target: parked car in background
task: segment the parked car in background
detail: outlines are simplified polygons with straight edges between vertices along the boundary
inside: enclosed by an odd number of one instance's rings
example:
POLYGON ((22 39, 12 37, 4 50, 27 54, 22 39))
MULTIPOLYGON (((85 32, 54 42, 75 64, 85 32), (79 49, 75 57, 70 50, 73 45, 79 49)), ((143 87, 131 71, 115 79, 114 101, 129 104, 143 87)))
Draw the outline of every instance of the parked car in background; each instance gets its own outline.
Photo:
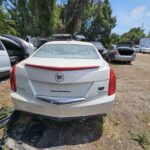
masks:
POLYGON ((150 53, 150 38, 142 38, 140 41, 140 52, 143 53, 150 53))
POLYGON ((139 45, 135 45, 134 44, 133 49, 136 53, 139 53, 140 52, 140 48, 139 45))
POLYGON ((25 41, 32 44, 32 47, 33 45, 35 49, 37 46, 37 39, 39 38, 32 37, 28 35, 25 37, 25 41))
POLYGON ((4 48, 7 53, 7 54, 9 57, 9 63, 10 61, 12 66, 13 65, 17 63, 22 60, 22 50, 20 46, 15 42, 12 40, 5 37, 0 36, 0 40, 3 45, 4 48))
POLYGON ((48 116, 59 118, 66 118, 90 116, 107 113, 111 111, 115 97, 116 81, 114 72, 104 60, 98 52, 98 51, 92 44, 87 42, 71 41, 53 41, 45 44, 36 51, 30 57, 13 67, 10 80, 11 82, 11 95, 14 105, 16 109, 32 113, 48 116))
POLYGON ((63 41, 72 40, 73 38, 74 37, 70 34, 53 34, 52 37, 52 39, 50 40, 55 41, 63 41))
POLYGON ((0 40, 0 78, 3 77, 7 76, 7 74, 8 76, 11 68, 10 59, 8 54, 4 46, 0 40))
POLYGON ((26 58, 32 54, 34 52, 35 48, 32 43, 29 43, 22 39, 15 36, 9 35, 3 35, 3 37, 5 37, 14 41, 15 42, 21 47, 22 51, 22 60, 26 58))
POLYGON ((134 61, 136 57, 136 53, 133 49, 132 43, 130 42, 121 42, 117 44, 115 50, 113 46, 108 52, 106 58, 109 62, 114 61, 119 61, 124 62, 131 63, 131 61, 134 61))
POLYGON ((90 42, 97 48, 99 52, 103 57, 104 58, 105 58, 107 53, 107 49, 104 47, 102 43, 95 41, 90 42))
POLYGON ((50 41, 48 40, 50 39, 44 38, 38 38, 37 43, 37 47, 35 48, 38 48, 42 46, 44 44, 50 41))
POLYGON ((86 41, 86 37, 83 35, 77 35, 79 34, 75 35, 74 39, 75 37, 75 40, 80 41, 86 41))

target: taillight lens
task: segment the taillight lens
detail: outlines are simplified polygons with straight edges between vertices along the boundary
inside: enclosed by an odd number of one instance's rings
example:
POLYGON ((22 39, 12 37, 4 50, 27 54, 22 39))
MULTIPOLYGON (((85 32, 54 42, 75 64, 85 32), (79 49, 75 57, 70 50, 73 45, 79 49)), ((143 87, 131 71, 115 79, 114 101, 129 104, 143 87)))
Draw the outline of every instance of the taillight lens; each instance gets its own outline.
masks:
POLYGON ((110 96, 113 95, 116 91, 116 77, 114 72, 111 68, 110 70, 110 74, 109 85, 108 95, 110 96))
POLYGON ((10 76, 10 80, 11 90, 15 91, 16 92, 17 91, 16 82, 16 66, 14 65, 11 71, 10 76))

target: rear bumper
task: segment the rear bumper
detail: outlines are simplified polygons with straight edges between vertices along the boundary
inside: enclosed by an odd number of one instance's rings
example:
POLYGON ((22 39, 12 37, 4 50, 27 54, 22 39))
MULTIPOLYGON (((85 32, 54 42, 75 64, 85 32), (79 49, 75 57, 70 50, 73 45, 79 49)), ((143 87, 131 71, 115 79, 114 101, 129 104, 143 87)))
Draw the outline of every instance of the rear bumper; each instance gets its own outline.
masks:
POLYGON ((119 61, 134 61, 135 60, 135 56, 131 55, 131 56, 117 55, 114 55, 116 56, 112 59, 119 61))
POLYGON ((31 99, 31 98, 19 95, 16 93, 11 93, 11 95, 14 105, 17 110, 19 110, 35 114, 58 118, 66 118, 83 117, 97 115, 102 114, 106 114, 110 112, 112 108, 114 99, 115 99, 115 94, 111 96, 107 96, 99 98, 86 99, 85 101, 68 104, 58 105, 45 102, 35 99, 31 99))

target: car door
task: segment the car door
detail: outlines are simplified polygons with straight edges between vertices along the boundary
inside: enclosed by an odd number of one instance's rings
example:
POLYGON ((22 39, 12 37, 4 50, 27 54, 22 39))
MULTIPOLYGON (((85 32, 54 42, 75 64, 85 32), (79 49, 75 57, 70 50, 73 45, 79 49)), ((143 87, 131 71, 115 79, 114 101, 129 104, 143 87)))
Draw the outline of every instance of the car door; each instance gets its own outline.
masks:
POLYGON ((10 60, 7 52, 1 41, 0 42, 0 73, 7 72, 9 71, 11 67, 10 62, 10 60))

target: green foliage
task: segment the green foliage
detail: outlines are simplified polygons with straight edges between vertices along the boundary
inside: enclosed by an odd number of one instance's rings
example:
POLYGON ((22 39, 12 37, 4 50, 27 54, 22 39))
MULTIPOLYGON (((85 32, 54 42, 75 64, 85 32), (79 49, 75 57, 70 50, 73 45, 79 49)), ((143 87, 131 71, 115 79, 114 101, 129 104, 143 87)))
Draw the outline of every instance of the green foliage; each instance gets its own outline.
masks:
MULTIPOLYGON (((41 36, 45 37, 49 36, 53 33, 64 33, 62 32, 69 33, 73 34, 79 32, 87 36, 88 40, 100 40, 106 47, 108 44, 110 39, 109 38, 112 29, 115 25, 116 19, 112 15, 112 10, 110 5, 109 0, 105 0, 102 2, 99 0, 96 2, 92 0, 61 0, 60 4, 56 4, 56 0, 27 0, 29 1, 23 0, 3 0, 5 7, 13 21, 16 26, 16 30, 22 38, 27 35, 36 36, 41 36)), ((6 33, 5 29, 3 32, 6 33)), ((13 29, 11 32, 12 33, 13 29)))
POLYGON ((131 133, 132 138, 138 142, 142 147, 144 150, 149 150, 150 148, 150 133, 148 132, 138 131, 140 132, 135 133, 131 133))
POLYGON ((129 41, 136 45, 138 45, 141 38, 145 37, 144 30, 139 27, 134 27, 136 28, 132 28, 129 32, 125 33, 124 34, 120 36, 115 33, 112 33, 110 37, 110 42, 111 44, 115 44, 122 41, 123 42, 129 41))
POLYGON ((110 36, 110 44, 117 44, 117 43, 121 41, 119 40, 121 40, 119 35, 115 33, 112 33, 110 36))
POLYGON ((63 28, 63 26, 62 19, 60 17, 61 13, 61 9, 62 9, 61 5, 57 5, 54 10, 52 21, 53 25, 53 33, 60 33, 62 28, 63 28))
POLYGON ((81 25, 81 19, 83 15, 85 9, 88 2, 88 0, 67 0, 67 3, 63 2, 61 12, 60 18, 62 19, 63 27, 61 31, 67 33, 73 34, 79 31, 80 31, 81 25))
MULTIPOLYGON (((96 0, 98 1, 90 0, 61 0, 61 3, 56 3, 56 0, 0 0, 0 5, 4 4, 5 8, 0 8, 0 34, 10 34, 19 35, 24 38, 26 35, 47 37, 54 33, 69 33, 73 34, 77 32, 86 36, 89 41, 99 40, 101 42, 107 47, 111 44, 115 44, 121 41, 130 41, 136 44, 140 43, 139 42, 140 38, 144 37, 144 30, 139 27, 135 28, 132 28, 129 32, 125 33, 121 36, 114 33, 111 34, 111 30, 115 27, 116 23, 116 18, 112 16, 112 9, 109 0, 96 0)), ((150 33, 146 36, 150 38, 150 33)))
POLYGON ((150 38, 150 30, 147 35, 148 38, 150 38))
POLYGON ((121 41, 130 41, 134 43, 135 44, 139 44, 139 40, 143 37, 145 37, 144 30, 139 27, 135 28, 132 28, 129 32, 125 33, 121 36, 121 41))
POLYGON ((0 8, 0 34, 12 34, 16 35, 17 33, 15 29, 16 25, 14 20, 10 18, 9 14, 3 11, 5 10, 1 7, 0 8))
POLYGON ((116 19, 115 17, 112 17, 112 11, 111 6, 108 0, 104 0, 104 2, 94 3, 91 6, 91 2, 90 5, 89 3, 86 10, 85 11, 83 18, 81 30, 81 33, 87 36, 88 40, 99 40, 107 47, 109 45, 110 39, 110 35, 112 28, 114 28, 115 27, 116 19))
POLYGON ((55 16, 54 14, 54 10, 56 2, 56 0, 41 0, 43 1, 37 0, 28 0, 30 1, 22 0, 6 0, 5 3, 6 8, 10 15, 12 17, 16 24, 16 29, 20 35, 20 36, 24 37, 29 34, 29 35, 36 36, 44 36, 42 37, 49 36, 53 31, 53 27, 54 21, 53 17, 55 16))

